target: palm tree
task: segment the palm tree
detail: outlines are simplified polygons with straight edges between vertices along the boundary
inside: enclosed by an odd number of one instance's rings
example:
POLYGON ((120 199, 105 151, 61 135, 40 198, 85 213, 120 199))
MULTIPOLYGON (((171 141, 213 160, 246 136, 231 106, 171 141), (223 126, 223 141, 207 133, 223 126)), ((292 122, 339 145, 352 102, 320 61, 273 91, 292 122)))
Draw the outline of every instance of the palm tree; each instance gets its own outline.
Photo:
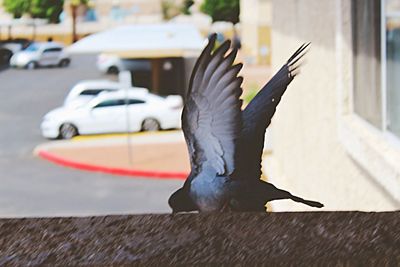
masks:
POLYGON ((80 5, 86 5, 88 1, 89 0, 70 0, 70 4, 72 20, 72 41, 73 43, 77 41, 78 40, 76 32, 76 26, 77 10, 80 5))

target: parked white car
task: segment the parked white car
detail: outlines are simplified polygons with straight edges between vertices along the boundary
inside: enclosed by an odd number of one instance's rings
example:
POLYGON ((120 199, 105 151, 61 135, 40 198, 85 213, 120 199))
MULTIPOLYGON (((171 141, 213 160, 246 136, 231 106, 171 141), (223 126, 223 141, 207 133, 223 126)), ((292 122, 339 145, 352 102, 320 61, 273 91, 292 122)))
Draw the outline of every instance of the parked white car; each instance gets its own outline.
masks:
POLYGON ((14 54, 10 60, 10 65, 13 67, 18 67, 30 69, 34 69, 40 66, 54 66, 65 67, 70 64, 70 59, 68 55, 64 50, 63 45, 55 42, 35 42, 30 44, 27 48, 14 54))
POLYGON ((45 115, 41 124, 42 135, 47 138, 58 138, 69 139, 77 135, 109 133, 134 132, 141 131, 154 131, 162 129, 180 128, 181 123, 180 119, 183 105, 181 96, 174 96, 162 97, 155 95, 143 90, 129 89, 106 93, 102 93, 87 103, 81 106, 70 105, 61 107, 51 111, 45 115))
POLYGON ((97 67, 102 73, 113 74, 117 74, 122 71, 147 70, 151 70, 151 65, 149 60, 131 59, 123 59, 116 55, 103 53, 97 57, 97 67))
POLYGON ((111 92, 119 90, 123 87, 120 83, 108 80, 85 80, 80 82, 73 86, 64 101, 64 105, 81 105, 87 103, 99 94, 105 92, 111 92))

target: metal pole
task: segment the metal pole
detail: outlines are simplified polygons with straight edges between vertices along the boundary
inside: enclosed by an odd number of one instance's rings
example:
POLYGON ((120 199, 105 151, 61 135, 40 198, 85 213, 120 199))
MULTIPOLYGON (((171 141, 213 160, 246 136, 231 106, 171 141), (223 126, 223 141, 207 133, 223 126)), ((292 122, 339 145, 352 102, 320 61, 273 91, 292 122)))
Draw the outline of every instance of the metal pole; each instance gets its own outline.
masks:
POLYGON ((11 40, 12 38, 11 30, 12 26, 10 25, 8 25, 8 40, 11 40))
POLYGON ((127 134, 127 152, 128 160, 129 164, 133 165, 133 154, 131 148, 131 130, 129 106, 129 100, 128 87, 127 87, 124 89, 125 93, 125 106, 126 116, 127 134))
POLYGON ((76 28, 77 9, 77 6, 73 4, 71 4, 71 8, 72 22, 72 42, 75 43, 77 41, 76 28))
POLYGON ((33 22, 33 28, 32 41, 35 41, 36 35, 36 24, 37 23, 33 22))

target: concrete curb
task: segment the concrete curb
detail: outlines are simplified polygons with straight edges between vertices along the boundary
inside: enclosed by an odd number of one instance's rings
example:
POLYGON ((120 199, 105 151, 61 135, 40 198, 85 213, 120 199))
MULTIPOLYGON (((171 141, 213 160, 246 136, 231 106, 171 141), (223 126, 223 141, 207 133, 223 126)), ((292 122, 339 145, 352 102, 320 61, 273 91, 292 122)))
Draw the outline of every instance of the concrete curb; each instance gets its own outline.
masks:
POLYGON ((176 179, 183 180, 187 178, 188 174, 181 172, 167 172, 151 171, 130 169, 110 167, 101 166, 92 164, 84 163, 65 159, 59 156, 53 154, 45 150, 38 149, 34 152, 41 158, 57 164, 63 166, 81 170, 87 171, 109 173, 107 174, 126 176, 135 176, 146 177, 156 179, 176 179))

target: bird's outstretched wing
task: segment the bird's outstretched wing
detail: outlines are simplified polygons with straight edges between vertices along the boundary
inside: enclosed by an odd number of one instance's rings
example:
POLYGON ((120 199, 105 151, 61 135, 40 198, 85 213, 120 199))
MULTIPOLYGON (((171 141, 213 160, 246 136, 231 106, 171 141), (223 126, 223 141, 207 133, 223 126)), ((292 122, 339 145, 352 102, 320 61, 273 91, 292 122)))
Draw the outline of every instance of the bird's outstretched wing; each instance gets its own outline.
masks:
POLYGON ((182 125, 184 134, 189 150, 192 172, 192 174, 198 172, 200 168, 206 164, 214 169, 218 175, 228 175, 232 173, 235 167, 236 142, 240 133, 241 127, 241 106, 242 102, 239 98, 242 92, 241 85, 243 79, 237 75, 243 65, 233 65, 236 54, 235 50, 225 56, 230 46, 230 42, 226 41, 217 49, 213 52, 216 36, 212 34, 207 45, 200 56, 193 70, 182 116, 182 125))
POLYGON ((264 143, 265 130, 269 125, 284 92, 293 79, 297 74, 300 66, 299 61, 305 54, 310 43, 303 45, 291 56, 287 62, 257 94, 248 105, 242 113, 242 119, 243 123, 241 137, 239 152, 238 169, 238 176, 243 177, 255 177, 259 178, 261 174, 261 160, 264 143))

